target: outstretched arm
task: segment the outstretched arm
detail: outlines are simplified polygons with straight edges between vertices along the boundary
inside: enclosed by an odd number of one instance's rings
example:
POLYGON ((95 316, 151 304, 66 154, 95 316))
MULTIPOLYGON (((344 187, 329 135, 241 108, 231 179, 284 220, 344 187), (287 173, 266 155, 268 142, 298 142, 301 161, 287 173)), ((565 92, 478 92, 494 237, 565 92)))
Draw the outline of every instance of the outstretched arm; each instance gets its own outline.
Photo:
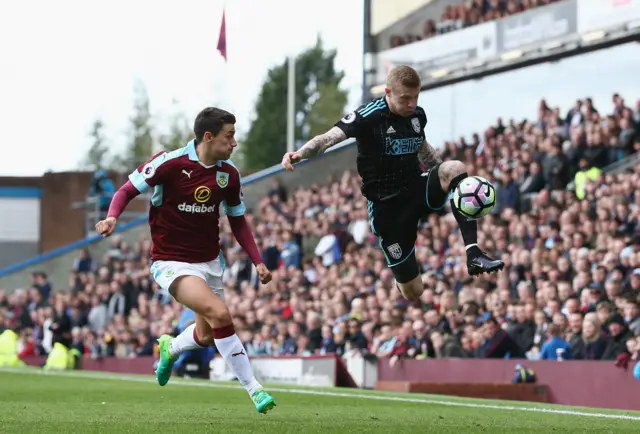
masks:
POLYGON ((131 200, 141 193, 139 191, 130 180, 126 182, 114 195, 111 201, 107 215, 107 218, 98 222, 95 227, 97 233, 106 237, 110 236, 115 231, 117 220, 131 200))
POLYGON ((117 219, 122 213, 131 200, 140 194, 136 187, 132 183, 131 181, 127 181, 121 188, 117 190, 112 199, 109 207, 108 214, 107 213, 108 218, 113 218, 117 219))
POLYGON ((418 152, 418 159, 422 165, 426 168, 431 168, 437 164, 442 163, 442 158, 440 152, 431 146, 427 140, 425 139, 422 146, 418 152))
POLYGON ((346 133, 341 129, 335 126, 323 134, 316 136, 308 142, 296 152, 287 152, 282 159, 282 165, 284 169, 290 171, 294 170, 293 165, 301 161, 321 154, 331 147, 347 139, 346 133))
POLYGON ((298 152, 303 160, 309 158, 322 154, 331 147, 347 139, 345 132, 341 129, 334 126, 330 130, 323 134, 316 136, 299 149, 298 152))

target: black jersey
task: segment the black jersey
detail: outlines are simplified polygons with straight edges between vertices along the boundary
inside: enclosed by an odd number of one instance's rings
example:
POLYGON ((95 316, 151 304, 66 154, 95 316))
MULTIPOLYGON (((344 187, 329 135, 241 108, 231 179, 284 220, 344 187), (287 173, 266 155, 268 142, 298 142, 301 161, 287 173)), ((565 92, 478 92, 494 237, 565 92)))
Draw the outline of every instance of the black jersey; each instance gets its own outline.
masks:
POLYGON ((422 107, 417 107, 415 114, 409 117, 402 117, 391 112, 387 106, 385 98, 380 97, 348 114, 335 124, 349 137, 357 140, 357 170, 362 179, 362 194, 371 201, 382 200, 400 195, 416 188, 419 178, 422 173, 417 156, 425 138, 424 129, 427 123, 426 115, 422 107))

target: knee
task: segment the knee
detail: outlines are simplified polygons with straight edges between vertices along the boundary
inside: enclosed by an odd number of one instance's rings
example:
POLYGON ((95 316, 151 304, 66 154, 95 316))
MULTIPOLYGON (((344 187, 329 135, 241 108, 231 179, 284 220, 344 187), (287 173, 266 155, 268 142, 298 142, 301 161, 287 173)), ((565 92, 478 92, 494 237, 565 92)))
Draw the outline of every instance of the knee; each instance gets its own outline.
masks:
POLYGON ((438 170, 439 180, 444 191, 448 191, 453 190, 462 179, 467 176, 465 164, 461 161, 457 160, 442 162, 438 170))
POLYGON ((462 161, 458 160, 454 160, 443 163, 450 167, 448 169, 454 177, 458 175, 466 172, 466 166, 462 161))
POLYGON ((399 284, 398 287, 400 288, 401 292, 406 299, 410 301, 418 301, 424 291, 424 288, 420 279, 419 285, 415 280, 406 284, 399 284))
POLYGON ((425 290, 421 287, 418 288, 412 288, 412 289, 409 293, 407 299, 410 301, 419 301, 424 291, 425 290))
POLYGON ((210 324, 214 324, 218 327, 228 325, 232 323, 232 318, 228 308, 224 305, 221 306, 219 303, 213 303, 204 308, 203 316, 207 319, 210 324))

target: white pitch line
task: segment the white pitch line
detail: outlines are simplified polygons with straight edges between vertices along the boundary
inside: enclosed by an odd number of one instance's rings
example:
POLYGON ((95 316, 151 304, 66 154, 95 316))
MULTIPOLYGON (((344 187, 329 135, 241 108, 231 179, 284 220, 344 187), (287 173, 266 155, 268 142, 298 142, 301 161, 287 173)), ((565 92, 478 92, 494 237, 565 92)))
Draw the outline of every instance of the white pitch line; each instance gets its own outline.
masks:
MULTIPOLYGON (((439 400, 426 398, 415 398, 375 395, 358 393, 346 393, 315 390, 280 388, 268 388, 272 392, 346 398, 353 398, 383 401, 388 401, 436 405, 506 411, 542 413, 586 417, 640 421, 640 416, 620 414, 595 413, 582 411, 566 410, 538 407, 503 406, 501 405, 439 400)), ((142 377, 138 378, 94 371, 55 371, 10 369, 0 368, 0 372, 57 376, 66 377, 136 382, 143 383, 155 383, 155 380, 142 377)), ((227 389, 243 389, 240 386, 210 382, 197 382, 175 381, 171 385, 194 387, 209 387, 227 389)))

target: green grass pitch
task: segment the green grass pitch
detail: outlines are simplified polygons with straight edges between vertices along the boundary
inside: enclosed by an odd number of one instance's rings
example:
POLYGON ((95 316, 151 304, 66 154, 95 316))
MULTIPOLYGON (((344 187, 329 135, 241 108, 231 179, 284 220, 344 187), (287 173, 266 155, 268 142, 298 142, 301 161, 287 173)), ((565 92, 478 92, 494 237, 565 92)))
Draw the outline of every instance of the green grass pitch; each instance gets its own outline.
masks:
POLYGON ((223 383, 195 380, 172 379, 167 386, 160 388, 151 376, 138 376, 76 371, 72 372, 48 373, 34 369, 0 370, 0 433, 199 433, 374 433, 450 433, 591 432, 607 433, 640 432, 640 412, 625 412, 506 401, 494 401, 427 395, 391 393, 335 388, 308 388, 274 385, 266 387, 277 399, 277 407, 267 415, 258 414, 245 391, 235 383, 223 383))

